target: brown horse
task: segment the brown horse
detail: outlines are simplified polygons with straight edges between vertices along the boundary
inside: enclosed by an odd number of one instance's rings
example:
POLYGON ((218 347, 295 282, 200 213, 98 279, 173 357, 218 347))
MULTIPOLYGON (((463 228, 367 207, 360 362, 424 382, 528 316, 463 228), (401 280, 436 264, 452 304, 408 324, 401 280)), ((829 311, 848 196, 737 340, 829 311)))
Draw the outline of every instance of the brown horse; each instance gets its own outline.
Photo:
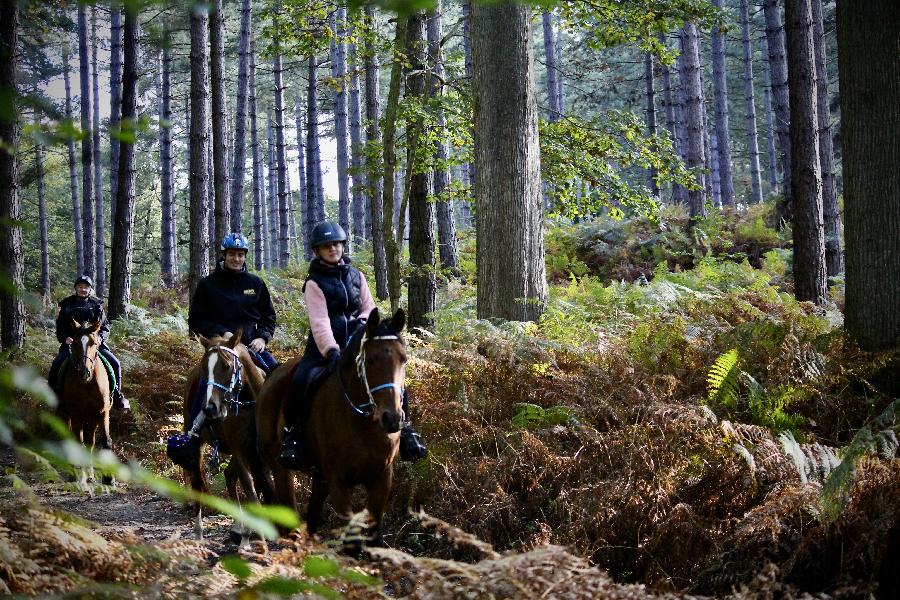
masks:
MULTIPOLYGON (((264 371, 254 364, 246 347, 240 343, 242 331, 238 331, 228 339, 218 337, 210 339, 198 336, 205 350, 200 362, 188 373, 183 409, 186 424, 190 417, 191 407, 197 394, 195 390, 201 380, 206 380, 206 388, 200 391, 204 399, 199 418, 204 421, 199 434, 203 443, 216 444, 219 454, 230 454, 231 458, 224 472, 228 494, 233 501, 238 502, 237 484, 239 480, 245 497, 248 501, 259 502, 259 494, 268 499, 274 495, 271 482, 267 478, 256 447, 256 425, 254 401, 258 396, 265 379, 264 371), (250 394, 239 395, 245 385, 250 394)), ((209 493, 202 451, 200 458, 192 468, 186 470, 193 490, 209 493)), ((195 529, 197 536, 202 538, 202 509, 197 503, 195 529)), ((244 533, 236 528, 235 533, 244 533)))
MULTIPOLYGON (((343 354, 339 368, 328 376, 306 401, 307 407, 303 415, 303 449, 313 466, 306 472, 312 475, 312 487, 307 514, 307 530, 314 534, 321 524, 324 501, 328 498, 338 514, 349 517, 352 488, 360 484, 367 490, 367 508, 374 522, 373 535, 380 542, 381 520, 392 487, 393 463, 398 453, 399 433, 402 420, 401 400, 405 382, 406 346, 401 334, 405 321, 404 311, 398 310, 391 319, 382 321, 377 308, 371 312, 363 337, 355 337, 343 354)), ((293 473, 279 465, 278 458, 284 424, 283 407, 288 398, 295 368, 300 359, 293 359, 279 367, 266 381, 258 401, 258 435, 260 452, 266 465, 273 473, 277 503, 296 508, 293 473)))
MULTIPOLYGON (((62 397, 57 409, 58 416, 67 424, 73 435, 93 453, 96 443, 96 432, 102 427, 100 448, 112 451, 110 431, 111 386, 107 370, 100 357, 99 350, 102 343, 99 333, 101 322, 79 323, 73 319, 72 324, 75 332, 72 336, 73 342, 70 347, 71 368, 66 369, 62 383, 59 387, 62 391, 62 397)), ((94 481, 94 468, 93 464, 81 467, 80 485, 86 488, 88 481, 94 481)), ((112 482, 111 476, 103 475, 103 483, 108 484, 112 482)))

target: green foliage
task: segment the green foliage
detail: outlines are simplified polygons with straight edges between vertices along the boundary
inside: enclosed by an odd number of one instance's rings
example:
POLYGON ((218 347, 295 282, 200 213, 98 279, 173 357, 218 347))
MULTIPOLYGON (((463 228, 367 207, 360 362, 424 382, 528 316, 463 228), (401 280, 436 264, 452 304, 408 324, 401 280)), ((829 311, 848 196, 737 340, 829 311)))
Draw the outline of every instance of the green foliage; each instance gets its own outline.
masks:
POLYGON ((563 406, 556 406, 545 408, 529 403, 517 403, 514 408, 516 412, 511 421, 513 427, 525 429, 538 429, 550 427, 558 425, 571 425, 577 422, 571 409, 563 406))
POLYGON ((732 349, 718 357, 710 368, 707 377, 708 392, 707 403, 720 404, 730 408, 734 408, 738 398, 738 385, 739 371, 738 366, 739 355, 737 349, 732 349))

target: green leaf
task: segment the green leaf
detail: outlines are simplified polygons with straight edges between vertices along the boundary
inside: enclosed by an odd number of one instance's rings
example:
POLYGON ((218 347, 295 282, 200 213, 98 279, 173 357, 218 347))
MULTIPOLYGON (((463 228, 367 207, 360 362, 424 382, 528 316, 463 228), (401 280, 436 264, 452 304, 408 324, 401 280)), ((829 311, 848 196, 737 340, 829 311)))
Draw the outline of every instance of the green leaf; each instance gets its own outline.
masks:
POLYGON ((304 562, 304 572, 307 576, 312 578, 327 577, 333 577, 338 575, 340 571, 340 567, 338 563, 332 560, 319 556, 310 556, 304 562))
POLYGON ((242 581, 249 577, 252 573, 252 570, 246 560, 234 555, 229 555, 222 558, 220 562, 222 568, 242 581))
POLYGON ((301 523, 296 511, 286 506, 280 505, 273 506, 256 503, 243 504, 245 510, 252 515, 265 519, 283 527, 291 529, 298 527, 301 523))

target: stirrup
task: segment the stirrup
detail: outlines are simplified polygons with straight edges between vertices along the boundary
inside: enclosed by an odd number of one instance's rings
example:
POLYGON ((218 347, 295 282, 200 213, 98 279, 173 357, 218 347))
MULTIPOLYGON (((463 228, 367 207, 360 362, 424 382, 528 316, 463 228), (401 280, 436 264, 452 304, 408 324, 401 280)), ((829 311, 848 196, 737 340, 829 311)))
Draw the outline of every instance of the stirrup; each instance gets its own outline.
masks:
POLYGON ((295 432, 295 428, 289 428, 285 427, 278 459, 279 463, 285 468, 292 470, 300 470, 307 465, 299 439, 295 437, 300 432, 295 432))

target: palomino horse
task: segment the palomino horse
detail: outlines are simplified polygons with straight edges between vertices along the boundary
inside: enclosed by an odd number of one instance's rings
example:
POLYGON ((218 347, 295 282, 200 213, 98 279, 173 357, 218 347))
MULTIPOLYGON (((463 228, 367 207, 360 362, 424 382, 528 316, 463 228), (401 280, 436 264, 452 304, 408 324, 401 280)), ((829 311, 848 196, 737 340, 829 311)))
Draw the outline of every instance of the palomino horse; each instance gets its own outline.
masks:
MULTIPOLYGON (((186 424, 190 418, 191 408, 197 396, 197 386, 201 381, 206 380, 206 388, 199 391, 203 398, 199 419, 204 420, 199 432, 202 442, 215 444, 219 453, 232 455, 225 473, 227 491, 233 501, 238 502, 237 483, 239 479, 246 500, 253 502, 259 502, 258 492, 268 499, 274 495, 271 483, 266 478, 256 446, 256 423, 253 402, 258 396, 265 378, 265 373, 254 364, 246 347, 240 343, 242 331, 238 330, 230 339, 198 337, 206 350, 199 363, 189 372, 183 407, 186 424), (249 393, 240 394, 245 385, 249 393)), ((186 469, 194 491, 208 493, 205 465, 200 451, 200 458, 192 468, 186 469)), ((202 538, 202 509, 197 503, 195 531, 202 538)))
MULTIPOLYGON (((101 323, 79 323, 73 319, 72 323, 75 331, 70 351, 71 368, 65 369, 63 381, 59 388, 63 393, 57 411, 60 418, 67 424, 73 435, 93 453, 96 443, 97 430, 102 426, 100 445, 101 449, 112 450, 110 431, 111 385, 108 373, 99 353, 102 342, 99 332, 101 323)), ((80 484, 85 487, 88 481, 94 481, 94 468, 92 464, 81 468, 80 484)), ((103 475, 103 483, 108 484, 112 482, 111 476, 103 475)))
MULTIPOLYGON (((303 413, 303 449, 311 464, 312 486, 306 519, 308 532, 315 533, 321 524, 324 504, 327 497, 338 514, 349 517, 352 488, 361 484, 367 490, 367 509, 374 521, 373 536, 380 542, 381 520, 392 486, 392 465, 398 453, 400 425, 403 419, 401 400, 405 382, 406 346, 400 334, 405 322, 404 312, 399 309, 391 319, 381 321, 377 307, 371 313, 363 336, 354 336, 343 355, 339 368, 328 376, 306 401, 307 406, 303 413)), ((273 473, 277 503, 296 508, 296 501, 293 474, 278 463, 278 457, 284 424, 282 403, 299 400, 289 397, 294 370, 300 359, 293 359, 275 370, 266 381, 258 402, 258 441, 263 460, 273 473)))

